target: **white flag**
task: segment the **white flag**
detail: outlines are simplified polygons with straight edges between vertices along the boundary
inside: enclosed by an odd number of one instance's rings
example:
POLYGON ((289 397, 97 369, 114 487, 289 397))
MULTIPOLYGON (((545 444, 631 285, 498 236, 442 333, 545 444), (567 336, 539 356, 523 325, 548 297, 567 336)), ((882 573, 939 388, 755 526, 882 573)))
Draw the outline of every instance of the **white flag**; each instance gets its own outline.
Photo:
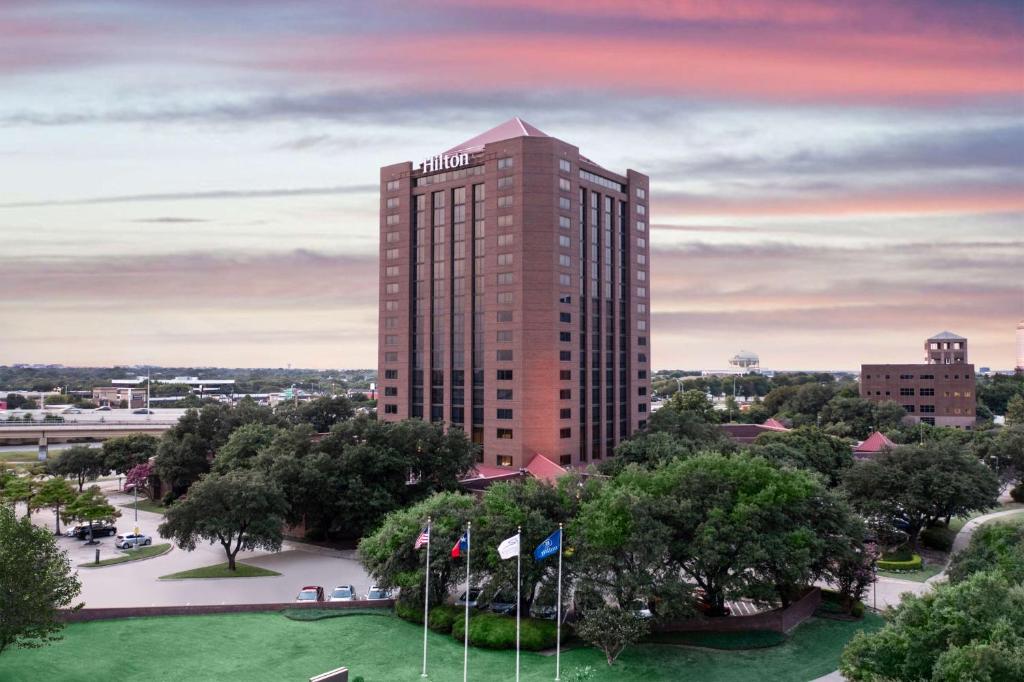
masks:
POLYGON ((508 538, 501 542, 498 548, 498 552, 501 559, 506 560, 519 555, 520 553, 520 536, 517 532, 517 534, 508 538))

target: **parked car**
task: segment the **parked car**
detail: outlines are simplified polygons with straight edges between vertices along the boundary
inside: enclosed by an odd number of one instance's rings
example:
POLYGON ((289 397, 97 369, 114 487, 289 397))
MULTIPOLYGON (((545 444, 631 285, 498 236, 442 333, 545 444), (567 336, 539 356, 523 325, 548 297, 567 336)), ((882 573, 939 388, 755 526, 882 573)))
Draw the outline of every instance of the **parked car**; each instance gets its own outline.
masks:
POLYGON ((114 543, 116 548, 124 549, 128 549, 152 544, 152 537, 142 534, 135 534, 131 533, 129 534, 117 535, 114 543))
MULTIPOLYGON (((104 522, 97 522, 92 525, 92 538, 108 536, 113 536, 117 534, 117 530, 116 526, 108 524, 104 522)), ((89 528, 88 524, 75 526, 73 537, 83 540, 89 538, 89 528)))
MULTIPOLYGON (((542 605, 534 603, 531 609, 531 616, 534 618, 552 620, 557 619, 558 612, 555 605, 542 605)), ((565 611, 563 607, 563 617, 565 613, 565 611)))
POLYGON ((296 602, 321 602, 325 601, 325 594, 322 586, 303 586, 295 599, 296 602))
POLYGON ((152 410, 145 408, 141 408, 133 410, 132 414, 143 415, 147 415, 154 414, 152 410))
MULTIPOLYGON (((478 600, 481 593, 481 589, 471 589, 469 592, 469 606, 472 608, 476 608, 478 604, 478 600)), ((455 606, 466 606, 466 593, 464 590, 459 596, 454 603, 455 606)))
POLYGON ((488 607, 491 612, 503 615, 511 615, 515 613, 516 606, 515 597, 501 593, 493 597, 488 607))
POLYGON ((391 599, 392 597, 389 591, 383 588, 376 586, 372 586, 366 594, 365 599, 369 601, 378 600, 384 600, 391 599))
POLYGON ((648 619, 652 618, 652 613, 647 603, 643 600, 637 599, 631 605, 632 612, 639 618, 644 619, 648 619))
POLYGON ((353 585, 340 585, 335 587, 329 596, 327 600, 331 602, 344 601, 355 601, 357 598, 357 594, 353 585))
POLYGON ((101 411, 105 412, 107 411, 111 411, 111 407, 107 405, 106 405, 95 408, 93 411, 101 411))

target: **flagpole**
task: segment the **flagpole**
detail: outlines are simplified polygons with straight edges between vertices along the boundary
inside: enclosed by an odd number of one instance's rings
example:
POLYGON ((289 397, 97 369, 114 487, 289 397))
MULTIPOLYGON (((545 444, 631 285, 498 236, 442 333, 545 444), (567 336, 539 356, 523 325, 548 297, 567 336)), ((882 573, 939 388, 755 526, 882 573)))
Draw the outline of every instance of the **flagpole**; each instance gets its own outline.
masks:
POLYGON ((464 629, 464 682, 468 682, 468 643, 469 621, 470 585, 470 563, 471 541, 471 522, 467 522, 466 538, 467 542, 466 565, 466 581, 465 604, 464 629))
POLYGON ((557 596, 556 617, 556 671, 555 682, 559 682, 560 678, 560 645, 561 615, 562 595, 561 597, 562 579, 562 548, 564 541, 562 529, 564 527, 559 523, 558 574, 557 596))
POLYGON ((517 526, 517 582, 516 605, 516 682, 519 682, 520 676, 520 622, 521 600, 520 592, 521 588, 521 526, 517 526))
POLYGON ((421 677, 427 678, 427 650, 428 628, 429 606, 429 581, 430 559, 431 525, 431 518, 428 516, 427 523, 426 562, 425 577, 424 608, 423 660, 423 664, 421 677))

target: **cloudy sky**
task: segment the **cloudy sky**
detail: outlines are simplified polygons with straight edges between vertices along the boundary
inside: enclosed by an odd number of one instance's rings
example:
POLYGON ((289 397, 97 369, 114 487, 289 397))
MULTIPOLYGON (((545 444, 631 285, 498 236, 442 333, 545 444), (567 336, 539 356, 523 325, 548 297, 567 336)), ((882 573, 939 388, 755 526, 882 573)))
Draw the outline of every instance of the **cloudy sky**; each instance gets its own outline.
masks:
POLYGON ((749 1, 475 0, 346 2, 321 0, 3 0, 0 4, 0 364, 20 362, 189 364, 251 366, 366 367, 376 363, 377 168, 441 151, 517 114, 611 169, 637 168, 652 177, 653 360, 655 367, 720 367, 739 349, 756 350, 770 368, 852 368, 863 362, 917 362, 924 337, 946 328, 971 338, 973 362, 1002 368, 1013 364, 1013 328, 1024 313, 1024 19, 1019 1, 749 1))

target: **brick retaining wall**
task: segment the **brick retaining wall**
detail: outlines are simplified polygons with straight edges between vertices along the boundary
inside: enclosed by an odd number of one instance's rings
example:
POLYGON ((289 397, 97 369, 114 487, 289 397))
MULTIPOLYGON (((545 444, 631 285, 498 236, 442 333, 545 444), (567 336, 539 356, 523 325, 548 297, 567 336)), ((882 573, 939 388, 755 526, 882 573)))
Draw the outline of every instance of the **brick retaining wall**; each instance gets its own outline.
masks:
POLYGON ((821 603, 821 593, 819 588, 815 587, 810 589, 800 598, 784 609, 780 608, 752 615, 710 618, 701 616, 677 622, 662 624, 654 629, 663 632, 734 632, 764 630, 787 633, 810 617, 821 603))
POLYGON ((102 608, 84 608, 77 611, 66 611, 62 613, 62 620, 66 622, 84 622, 100 620, 158 616, 188 615, 276 611, 295 608, 314 608, 342 610, 356 608, 371 608, 389 609, 393 607, 394 600, 386 600, 301 603, 297 602, 254 604, 226 604, 102 608))

